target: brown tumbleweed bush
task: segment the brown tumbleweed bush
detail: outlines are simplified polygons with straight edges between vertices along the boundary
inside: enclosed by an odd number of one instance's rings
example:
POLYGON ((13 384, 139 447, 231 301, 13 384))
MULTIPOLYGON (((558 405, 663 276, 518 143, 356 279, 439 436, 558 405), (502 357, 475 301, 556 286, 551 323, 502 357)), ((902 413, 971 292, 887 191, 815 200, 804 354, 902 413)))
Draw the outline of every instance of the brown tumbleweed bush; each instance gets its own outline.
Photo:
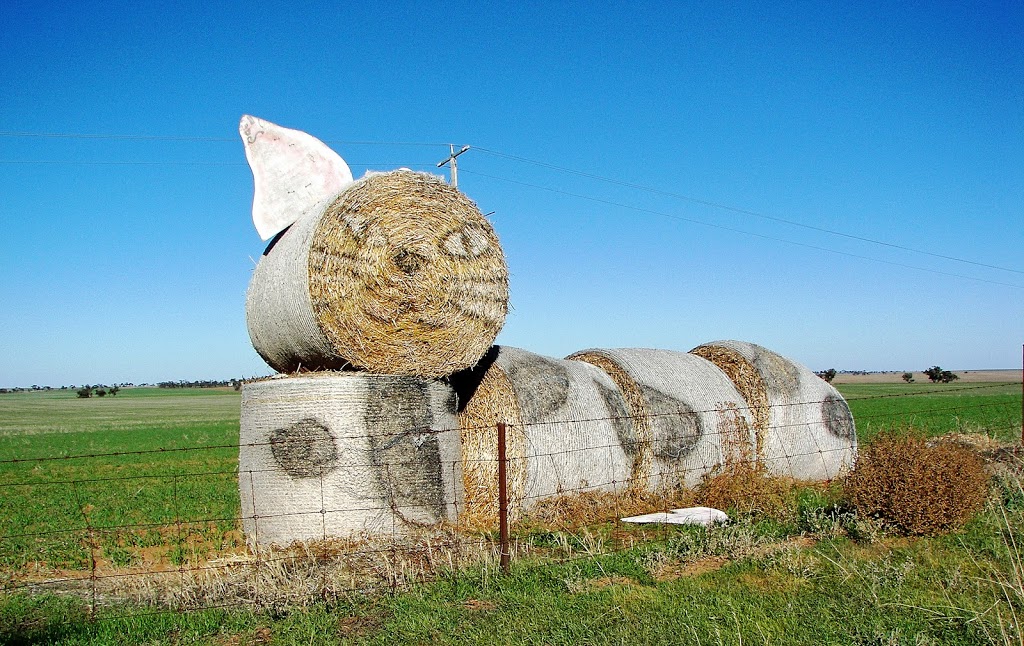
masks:
POLYGON ((932 444, 911 432, 882 434, 861 449, 854 468, 845 481, 845 491, 850 503, 859 513, 879 519, 900 533, 920 535, 936 535, 962 526, 982 508, 987 496, 989 479, 982 459, 965 447, 943 442, 932 444))

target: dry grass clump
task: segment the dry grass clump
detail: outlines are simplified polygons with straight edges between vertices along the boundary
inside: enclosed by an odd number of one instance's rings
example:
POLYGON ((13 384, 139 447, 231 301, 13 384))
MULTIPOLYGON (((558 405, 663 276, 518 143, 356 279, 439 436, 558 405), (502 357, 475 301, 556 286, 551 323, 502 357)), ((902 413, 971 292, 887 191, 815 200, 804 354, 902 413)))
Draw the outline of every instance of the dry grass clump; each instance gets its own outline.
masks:
POLYGON ((576 529, 625 517, 691 506, 694 499, 693 491, 680 487, 658 492, 631 487, 620 492, 602 491, 587 491, 547 498, 532 505, 521 521, 521 525, 546 528, 576 529))
MULTIPOLYGON (((450 527, 438 526, 403 537, 362 536, 351 539, 335 539, 305 543, 297 542, 287 547, 264 548, 206 562, 202 567, 180 571, 152 572, 102 578, 96 582, 96 598, 108 605, 126 601, 146 605, 187 610, 226 605, 242 605, 260 610, 283 611, 307 606, 352 592, 395 589, 436 578, 439 574, 471 566, 491 567, 496 563, 497 547, 488 540, 461 536, 450 527)), ((84 598, 89 599, 90 589, 82 585, 77 592, 84 598)))
POLYGON ((792 505, 792 495, 798 482, 790 478, 772 475, 761 465, 751 460, 745 460, 727 464, 707 476, 696 489, 696 499, 698 504, 723 510, 733 510, 741 514, 782 518, 790 514, 792 505))
POLYGON ((860 513, 879 519, 902 533, 917 535, 934 535, 946 532, 963 525, 981 509, 987 499, 989 479, 982 458, 968 448, 947 442, 930 443, 923 438, 909 433, 878 435, 867 447, 862 447, 854 468, 845 481, 845 490, 851 505, 860 513))

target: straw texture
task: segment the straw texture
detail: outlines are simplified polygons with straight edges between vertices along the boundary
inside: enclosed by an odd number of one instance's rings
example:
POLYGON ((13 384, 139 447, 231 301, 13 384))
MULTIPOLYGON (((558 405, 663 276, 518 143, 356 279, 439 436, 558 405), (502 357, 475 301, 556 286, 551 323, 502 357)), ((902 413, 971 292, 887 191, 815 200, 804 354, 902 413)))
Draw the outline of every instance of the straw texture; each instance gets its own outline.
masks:
POLYGON ((314 376, 292 377, 245 384, 242 393, 239 482, 244 530, 249 541, 260 546, 368 534, 403 534, 416 527, 454 520, 462 497, 455 393, 448 385, 434 380, 358 373, 322 373, 314 376))
POLYGON ((721 465, 751 458, 753 454, 754 434, 746 403, 731 381, 712 363, 695 355, 666 350, 636 348, 632 349, 591 349, 572 354, 567 358, 597 366, 606 372, 624 393, 638 440, 631 469, 636 485, 657 491, 695 485, 707 474, 721 465))
POLYGON ((507 315, 508 277, 503 253, 492 228, 470 199, 435 176, 404 170, 365 176, 315 214, 302 218, 272 241, 255 271, 247 296, 247 320, 253 345, 268 364, 280 372, 352 367, 385 374, 441 377, 475 365, 491 345, 507 315))
POLYGON ((738 341, 715 341, 694 348, 691 352, 714 363, 725 372, 748 401, 754 421, 759 459, 773 473, 809 480, 823 480, 832 479, 851 466, 856 455, 857 441, 853 418, 845 401, 836 389, 805 367, 756 344, 738 341))
POLYGON ((587 364, 550 358, 507 346, 495 346, 478 367, 452 377, 463 404, 458 416, 461 432, 466 506, 460 520, 472 525, 491 526, 497 522, 497 464, 495 423, 506 422, 509 483, 510 518, 516 518, 539 501, 562 493, 623 488, 629 478, 631 461, 622 447, 636 443, 625 404, 615 384, 603 371, 587 364))

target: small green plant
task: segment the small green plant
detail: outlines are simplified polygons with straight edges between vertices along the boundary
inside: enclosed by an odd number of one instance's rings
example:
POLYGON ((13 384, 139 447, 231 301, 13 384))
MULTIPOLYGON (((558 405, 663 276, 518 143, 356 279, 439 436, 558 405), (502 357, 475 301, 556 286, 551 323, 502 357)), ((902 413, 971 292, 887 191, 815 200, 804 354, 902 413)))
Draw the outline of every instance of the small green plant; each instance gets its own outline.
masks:
POLYGON ((912 372, 906 372, 902 374, 902 378, 904 382, 908 383, 912 383, 915 380, 912 372))
POLYGON ((930 443, 923 438, 910 432, 890 433, 880 434, 860 452, 855 467, 846 480, 845 488, 850 504, 859 514, 879 519, 900 533, 918 535, 934 535, 944 533, 963 525, 981 509, 987 497, 989 479, 981 458, 965 447, 942 442, 930 443))

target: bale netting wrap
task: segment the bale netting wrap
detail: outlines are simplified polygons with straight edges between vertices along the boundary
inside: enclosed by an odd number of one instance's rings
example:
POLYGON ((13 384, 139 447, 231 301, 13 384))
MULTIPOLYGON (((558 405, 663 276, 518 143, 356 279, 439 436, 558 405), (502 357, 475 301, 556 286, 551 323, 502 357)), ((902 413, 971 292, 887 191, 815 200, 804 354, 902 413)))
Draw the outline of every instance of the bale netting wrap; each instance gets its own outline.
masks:
POLYGON ((256 268, 247 295, 247 321, 252 344, 269 365, 279 372, 353 367, 386 374, 441 377, 476 364, 491 345, 504 322, 508 305, 508 275, 503 253, 493 229, 471 200, 436 176, 405 170, 369 175, 351 185, 322 209, 312 211, 272 240, 256 268))
POLYGON ((604 372, 591 365, 546 357, 508 346, 495 346, 474 369, 452 376, 453 383, 460 395, 459 425, 461 430, 465 508, 459 520, 471 526, 495 526, 498 508, 496 423, 506 422, 506 446, 510 518, 516 519, 542 500, 558 495, 591 491, 614 491, 623 489, 628 483, 631 462, 623 448, 632 432, 627 409, 616 386, 604 372))
POLYGON ((756 344, 738 341, 715 341, 694 348, 691 352, 714 363, 731 378, 750 406, 757 437, 756 444, 759 458, 771 472, 807 480, 826 480, 834 478, 842 471, 851 467, 856 456, 857 441, 853 417, 845 400, 836 389, 805 367, 756 344))
POLYGON ((647 349, 591 349, 571 354, 569 359, 588 363, 599 367, 609 375, 623 393, 628 406, 636 440, 631 451, 633 463, 631 473, 637 486, 657 491, 696 485, 706 475, 722 465, 753 459, 753 426, 745 401, 727 376, 712 363, 695 355, 667 350, 647 349))
POLYGON ((421 378, 357 373, 321 373, 317 375, 274 379, 243 385, 239 461, 239 483, 244 532, 250 542, 259 545, 287 545, 293 542, 366 535, 403 534, 413 528, 455 520, 462 484, 455 393, 446 383, 421 378))

